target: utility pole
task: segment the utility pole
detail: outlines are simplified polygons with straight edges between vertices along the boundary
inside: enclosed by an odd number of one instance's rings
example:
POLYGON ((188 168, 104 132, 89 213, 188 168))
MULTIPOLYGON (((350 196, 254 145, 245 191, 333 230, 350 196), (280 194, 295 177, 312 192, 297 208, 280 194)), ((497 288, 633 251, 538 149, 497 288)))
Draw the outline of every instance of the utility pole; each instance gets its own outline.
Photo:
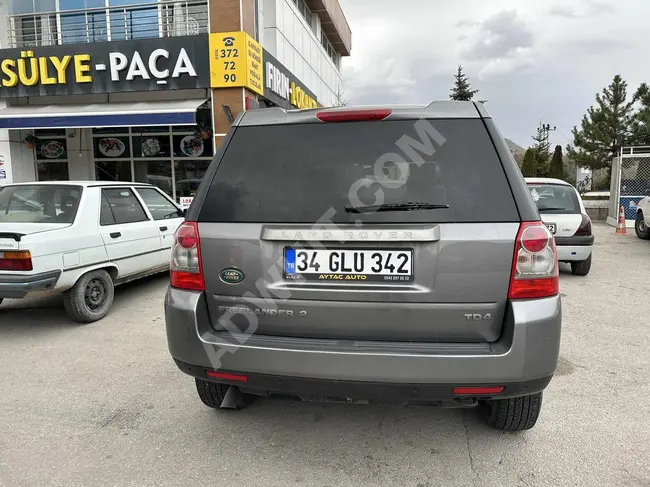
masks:
POLYGON ((542 129, 543 139, 543 146, 549 153, 550 151, 550 132, 552 131, 556 131, 558 127, 542 123, 541 125, 542 129))

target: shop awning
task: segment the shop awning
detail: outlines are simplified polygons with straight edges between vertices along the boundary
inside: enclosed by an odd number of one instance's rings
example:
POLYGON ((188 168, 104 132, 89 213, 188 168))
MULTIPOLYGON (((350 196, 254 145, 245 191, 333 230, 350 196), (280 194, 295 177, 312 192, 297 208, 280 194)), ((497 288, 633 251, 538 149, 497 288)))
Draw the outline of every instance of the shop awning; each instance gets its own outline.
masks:
POLYGON ((115 103, 72 105, 55 105, 39 106, 35 105, 19 106, 11 106, 0 110, 0 129, 76 128, 93 127, 163 126, 174 125, 191 125, 196 123, 196 109, 206 101, 198 99, 175 101, 157 101, 133 103, 115 103))

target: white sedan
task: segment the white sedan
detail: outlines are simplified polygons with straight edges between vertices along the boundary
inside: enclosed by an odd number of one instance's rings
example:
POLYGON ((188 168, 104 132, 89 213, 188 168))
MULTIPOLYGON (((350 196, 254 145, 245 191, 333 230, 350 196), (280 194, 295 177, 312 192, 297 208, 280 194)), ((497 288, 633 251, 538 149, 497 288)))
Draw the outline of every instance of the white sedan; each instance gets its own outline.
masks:
POLYGON ((540 213, 541 218, 554 236, 558 255, 558 261, 570 263, 573 275, 587 276, 591 268, 592 260, 592 251, 594 240, 591 222, 578 191, 570 184, 562 180, 549 178, 526 178, 529 189, 540 213))
POLYGON ((7 185, 0 187, 0 304, 4 298, 17 299, 63 293, 65 308, 69 316, 76 321, 88 323, 102 319, 112 307, 115 285, 169 270, 173 234, 184 220, 184 212, 173 200, 155 186, 133 183, 110 183, 90 181, 62 182, 56 181, 7 185))

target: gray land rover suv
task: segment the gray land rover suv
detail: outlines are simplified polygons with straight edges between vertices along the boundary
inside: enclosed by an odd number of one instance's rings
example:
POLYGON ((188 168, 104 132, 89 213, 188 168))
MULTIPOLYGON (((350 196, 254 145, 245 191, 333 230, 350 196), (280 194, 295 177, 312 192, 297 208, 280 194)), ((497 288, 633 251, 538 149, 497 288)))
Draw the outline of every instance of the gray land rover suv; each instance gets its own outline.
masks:
POLYGON ((173 244, 171 282, 164 305, 169 349, 179 369, 194 377, 200 399, 211 408, 240 408, 257 395, 294 396, 306 401, 420 403, 456 407, 481 406, 489 425, 504 430, 528 430, 538 421, 543 392, 556 370, 560 342, 561 320, 557 256, 552 235, 544 226, 522 176, 496 126, 481 103, 443 101, 420 107, 316 109, 291 112, 276 108, 245 112, 238 117, 206 174, 173 244))

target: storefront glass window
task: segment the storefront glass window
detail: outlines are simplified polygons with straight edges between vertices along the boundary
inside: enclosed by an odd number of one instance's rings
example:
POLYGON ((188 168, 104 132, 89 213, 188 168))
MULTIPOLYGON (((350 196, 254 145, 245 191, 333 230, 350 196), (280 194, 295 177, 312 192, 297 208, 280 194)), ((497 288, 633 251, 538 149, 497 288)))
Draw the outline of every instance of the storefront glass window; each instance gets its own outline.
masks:
POLYGON ((95 165, 95 178, 99 181, 117 181, 130 182, 132 181, 131 166, 131 161, 107 161, 103 160, 99 161, 96 160, 95 165))
POLYGON ((199 185, 205 174, 210 164, 210 160, 191 160, 187 159, 174 162, 176 184, 176 198, 187 197, 194 197, 199 185))
POLYGON ((57 181, 69 179, 68 165, 67 140, 65 129, 54 129, 52 130, 37 130, 34 134, 36 141, 34 151, 36 161, 38 181, 57 181))
POLYGON ((170 160, 162 161, 153 161, 139 160, 134 163, 135 173, 135 181, 154 185, 173 197, 172 168, 172 164, 170 160))
POLYGON ((190 197, 194 195, 213 157, 214 147, 212 136, 205 139, 197 133, 197 125, 172 127, 166 126, 122 128, 101 128, 93 129, 95 171, 97 180, 133 181, 155 185, 177 201, 182 197, 190 197))

